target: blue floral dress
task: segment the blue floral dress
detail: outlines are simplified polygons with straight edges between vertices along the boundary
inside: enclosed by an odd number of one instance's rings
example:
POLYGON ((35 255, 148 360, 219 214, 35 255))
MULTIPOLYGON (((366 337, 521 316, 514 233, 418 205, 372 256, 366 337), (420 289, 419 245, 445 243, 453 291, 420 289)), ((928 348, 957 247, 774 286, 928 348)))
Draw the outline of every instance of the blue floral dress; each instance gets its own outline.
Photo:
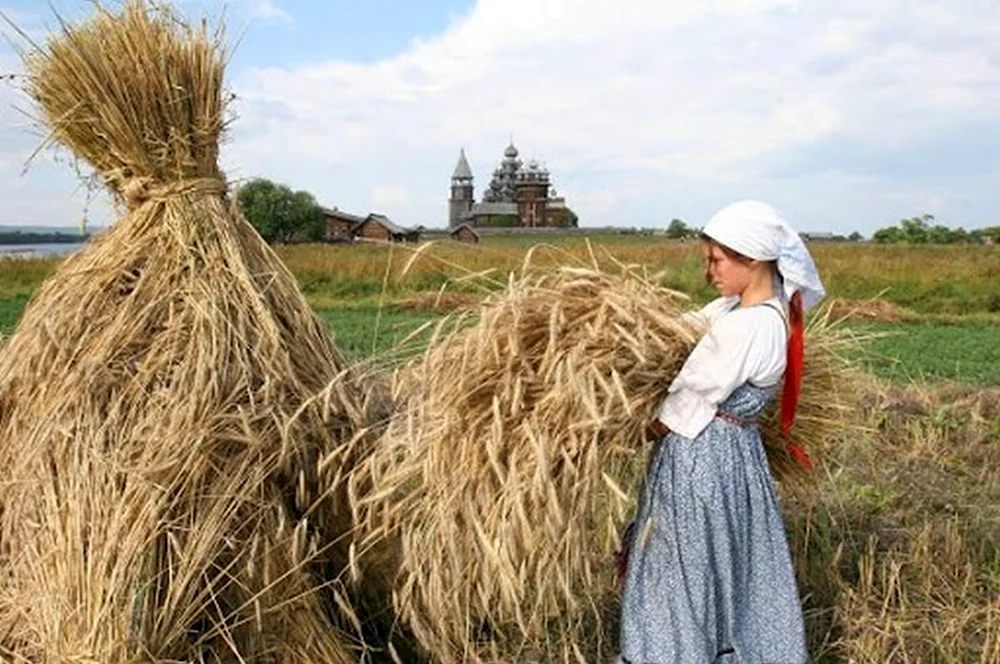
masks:
POLYGON ((802 664, 809 661, 799 598, 777 496, 756 421, 776 392, 777 386, 763 388, 746 383, 734 391, 718 408, 720 414, 693 440, 672 432, 662 439, 652 459, 640 498, 622 596, 621 648, 623 661, 633 664, 802 664))

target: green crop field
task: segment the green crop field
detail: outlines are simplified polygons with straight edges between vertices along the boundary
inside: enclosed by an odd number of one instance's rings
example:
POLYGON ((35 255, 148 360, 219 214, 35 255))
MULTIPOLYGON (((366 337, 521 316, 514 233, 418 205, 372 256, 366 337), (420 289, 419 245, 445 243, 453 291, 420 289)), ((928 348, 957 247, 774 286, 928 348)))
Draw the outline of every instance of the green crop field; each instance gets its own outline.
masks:
MULTIPOLYGON (((534 263, 598 263, 607 269, 617 262, 643 265, 664 284, 690 294, 695 303, 707 301, 713 294, 703 281, 697 246, 648 237, 601 235, 589 242, 579 238, 554 238, 537 245, 520 238, 495 238, 475 247, 446 242, 424 247, 363 245, 356 246, 304 245, 280 247, 276 250, 295 275, 306 298, 335 335, 339 347, 352 359, 393 354, 393 347, 415 329, 441 315, 430 311, 410 311, 399 305, 410 297, 438 292, 441 288, 475 298, 502 287, 509 272, 520 267, 529 251, 534 263)), ((863 363, 876 374, 898 382, 955 380, 983 386, 1000 384, 1000 327, 1000 250, 976 246, 911 247, 847 244, 817 244, 812 247, 831 297, 857 302, 876 297, 908 312, 906 323, 848 321, 844 324, 885 335, 872 342, 863 363)), ((58 264, 58 259, 8 260, 0 262, 0 333, 9 335, 31 295, 58 264)), ((406 353, 416 350, 411 343, 406 353)))
MULTIPOLYGON (((981 322, 972 322, 965 324, 925 322, 889 324, 885 323, 849 323, 852 328, 881 335, 869 343, 868 352, 859 361, 877 375, 902 383, 953 380, 984 386, 1000 386, 1000 326, 981 322)), ((372 356, 395 355, 394 347, 427 323, 440 317, 437 313, 402 310, 393 305, 362 301, 360 305, 347 305, 330 308, 319 308, 315 311, 331 330, 338 346, 350 359, 359 360, 372 356)), ((0 300, 0 334, 10 334, 29 299, 25 295, 0 300)), ((402 353, 408 356, 417 351, 411 343, 402 353)))
POLYGON ((923 383, 943 380, 955 380, 983 386, 1000 386, 1000 326, 981 323, 957 324, 923 323, 883 324, 855 325, 858 329, 883 335, 869 343, 869 351, 863 361, 874 373, 904 383, 923 383))

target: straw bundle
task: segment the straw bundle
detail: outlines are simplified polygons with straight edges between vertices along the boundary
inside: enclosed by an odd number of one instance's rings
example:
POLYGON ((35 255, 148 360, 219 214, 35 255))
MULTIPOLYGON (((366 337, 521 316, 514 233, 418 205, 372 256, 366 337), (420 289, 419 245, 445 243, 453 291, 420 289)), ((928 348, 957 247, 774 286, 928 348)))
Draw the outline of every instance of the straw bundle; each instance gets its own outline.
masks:
MULTIPOLYGON (((659 404, 668 385, 702 331, 680 315, 687 299, 627 269, 614 275, 594 269, 564 268, 552 271, 531 270, 483 305, 477 322, 458 317, 452 327, 442 327, 424 357, 396 377, 397 399, 406 403, 390 425, 379 449, 353 472, 352 481, 378 490, 355 490, 355 504, 365 537, 358 544, 362 553, 381 539, 399 538, 401 550, 395 593, 397 611, 435 661, 596 661, 614 651, 614 642, 601 622, 602 614, 615 612, 612 555, 643 469, 643 428, 659 404)), ((836 343, 821 343, 826 327, 812 327, 806 387, 800 408, 800 437, 816 443, 829 438, 842 414, 828 375, 836 372, 832 354, 836 343)), ((767 429, 771 445, 777 446, 776 429, 767 429)))
POLYGON ((317 569, 339 569, 330 545, 349 525, 319 481, 319 462, 385 405, 373 387, 357 384, 285 268, 228 200, 216 157, 225 114, 222 85, 224 56, 219 34, 187 27, 168 10, 129 0, 117 15, 104 10, 80 26, 68 26, 26 55, 28 89, 54 139, 92 165, 126 212, 113 228, 63 264, 38 293, 0 354, 0 565, 0 645, 6 658, 34 661, 354 661, 321 600, 317 569))

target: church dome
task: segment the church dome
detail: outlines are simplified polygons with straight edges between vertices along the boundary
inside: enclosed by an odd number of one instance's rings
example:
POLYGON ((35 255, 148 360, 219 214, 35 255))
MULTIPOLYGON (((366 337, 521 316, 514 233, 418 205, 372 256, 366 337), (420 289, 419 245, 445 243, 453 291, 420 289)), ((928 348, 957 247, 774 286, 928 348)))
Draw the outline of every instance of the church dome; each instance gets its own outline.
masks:
POLYGON ((532 159, 527 162, 525 166, 517 175, 518 180, 524 182, 547 182, 549 178, 549 174, 547 170, 539 164, 537 160, 532 159))

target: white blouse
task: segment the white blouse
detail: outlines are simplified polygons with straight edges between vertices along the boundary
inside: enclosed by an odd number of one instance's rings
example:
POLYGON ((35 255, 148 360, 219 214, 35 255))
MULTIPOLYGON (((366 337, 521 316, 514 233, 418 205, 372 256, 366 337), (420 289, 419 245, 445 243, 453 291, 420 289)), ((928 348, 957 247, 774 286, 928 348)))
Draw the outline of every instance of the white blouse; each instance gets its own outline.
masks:
POLYGON ((697 344, 672 383, 658 413, 658 419, 672 431, 688 438, 695 438, 715 417, 718 406, 738 387, 747 381, 762 387, 773 385, 780 380, 785 370, 787 337, 784 308, 777 297, 750 307, 738 308, 739 297, 719 297, 699 311, 688 315, 709 324, 708 332, 697 344))

